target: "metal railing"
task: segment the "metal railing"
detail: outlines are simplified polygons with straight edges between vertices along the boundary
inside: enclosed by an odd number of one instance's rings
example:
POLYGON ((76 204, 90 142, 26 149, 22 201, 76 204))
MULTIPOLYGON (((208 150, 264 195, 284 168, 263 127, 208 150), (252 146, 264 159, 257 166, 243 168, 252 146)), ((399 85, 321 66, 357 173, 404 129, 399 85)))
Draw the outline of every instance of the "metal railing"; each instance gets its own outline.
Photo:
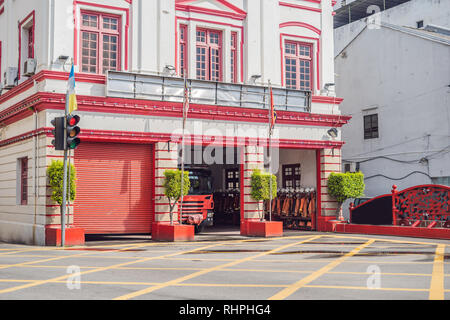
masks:
MULTIPOLYGON (((184 92, 184 79, 177 77, 169 77, 132 73, 109 71, 107 77, 107 96, 111 97, 137 99, 160 101, 183 102, 184 92)), ((190 103, 197 104, 249 108, 269 109, 270 100, 268 86, 246 85, 207 81, 189 79, 188 84, 190 88, 190 103)), ((276 110, 280 110, 302 112, 310 112, 311 108, 311 92, 280 88, 273 88, 274 102, 276 110)))

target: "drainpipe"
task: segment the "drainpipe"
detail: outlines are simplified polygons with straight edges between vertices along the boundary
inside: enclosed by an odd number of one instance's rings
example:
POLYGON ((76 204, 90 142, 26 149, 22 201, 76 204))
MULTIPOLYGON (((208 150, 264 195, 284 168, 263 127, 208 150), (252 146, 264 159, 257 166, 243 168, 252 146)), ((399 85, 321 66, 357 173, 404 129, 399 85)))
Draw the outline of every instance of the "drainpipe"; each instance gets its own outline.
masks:
POLYGON ((34 144, 34 213, 33 234, 33 244, 37 245, 36 244, 36 237, 37 215, 37 211, 38 191, 38 178, 37 174, 38 170, 37 171, 38 165, 38 136, 37 132, 38 126, 38 119, 36 105, 34 108, 35 127, 34 144))

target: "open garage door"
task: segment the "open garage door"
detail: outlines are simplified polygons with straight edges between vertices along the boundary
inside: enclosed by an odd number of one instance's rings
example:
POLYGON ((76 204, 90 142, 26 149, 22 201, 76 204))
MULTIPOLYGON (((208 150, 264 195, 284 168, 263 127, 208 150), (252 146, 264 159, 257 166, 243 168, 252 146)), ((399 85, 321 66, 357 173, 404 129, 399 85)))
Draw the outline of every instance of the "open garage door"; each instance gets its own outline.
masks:
POLYGON ((75 164, 77 172, 77 196, 74 205, 74 226, 85 229, 86 234, 150 234, 153 216, 152 207, 152 200, 153 150, 151 145, 92 143, 83 142, 75 152, 75 164))

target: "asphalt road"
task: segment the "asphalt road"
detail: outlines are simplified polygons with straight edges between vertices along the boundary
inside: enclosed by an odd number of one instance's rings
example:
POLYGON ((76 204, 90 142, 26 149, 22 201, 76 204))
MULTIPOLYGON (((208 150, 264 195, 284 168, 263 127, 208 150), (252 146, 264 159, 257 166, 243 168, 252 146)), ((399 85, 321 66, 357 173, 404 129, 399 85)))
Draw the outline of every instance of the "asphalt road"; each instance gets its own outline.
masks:
POLYGON ((48 247, 37 247, 0 243, 0 300, 49 300, 58 299, 79 300, 141 299, 152 300, 269 300, 359 300, 429 300, 450 300, 450 241, 380 236, 352 235, 309 232, 288 232, 284 237, 270 239, 241 237, 235 230, 216 233, 208 233, 197 237, 195 242, 175 243, 152 242, 148 237, 134 237, 99 239, 89 242, 86 246, 65 249, 48 247))

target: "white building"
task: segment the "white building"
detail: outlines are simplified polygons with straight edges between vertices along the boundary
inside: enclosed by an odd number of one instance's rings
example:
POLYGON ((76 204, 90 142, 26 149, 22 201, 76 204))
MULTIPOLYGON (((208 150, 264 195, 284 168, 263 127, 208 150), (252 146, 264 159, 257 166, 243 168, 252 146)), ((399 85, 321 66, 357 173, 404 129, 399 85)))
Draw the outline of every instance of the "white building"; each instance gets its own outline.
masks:
POLYGON ((390 193, 392 185, 396 184, 400 190, 416 185, 427 184, 441 184, 448 185, 450 181, 450 44, 450 8, 447 1, 419 0, 405 3, 366 19, 345 25, 335 30, 335 46, 336 90, 338 95, 344 98, 342 113, 353 117, 343 131, 343 136, 346 143, 343 149, 343 164, 348 169, 360 169, 366 176, 366 196, 374 196, 390 193))
MULTIPOLYGON (((316 189, 318 209, 313 219, 313 229, 326 230, 328 220, 334 218, 336 203, 327 195, 326 180, 331 172, 340 171, 341 128, 350 118, 341 115, 338 106, 343 100, 334 96, 333 26, 332 1, 224 0, 6 0, 0 2, 0 58, 2 91, 0 102, 0 240, 39 244, 46 244, 47 231, 60 227, 59 207, 51 200, 45 170, 52 160, 61 159, 62 153, 54 150, 51 120, 63 114, 68 73, 72 60, 75 66, 82 143, 72 156, 78 172, 77 197, 69 217, 69 225, 84 228, 86 233, 148 233, 169 220, 167 200, 163 197, 162 182, 164 170, 178 167, 177 147, 181 125, 184 69, 192 87, 187 139, 188 147, 216 144, 237 151, 239 162, 233 164, 240 187, 240 217, 242 234, 246 234, 246 222, 257 218, 258 203, 249 197, 249 176, 254 168, 264 168, 264 150, 267 146, 268 108, 268 81, 273 85, 278 118, 274 140, 284 155, 277 164, 280 183, 285 182, 283 165, 296 166, 302 170, 302 178, 294 181, 293 186, 307 186, 316 189), (338 128, 338 137, 333 139, 326 133, 333 127, 338 128)), ((222 167, 221 186, 226 186, 225 171, 222 167)))

